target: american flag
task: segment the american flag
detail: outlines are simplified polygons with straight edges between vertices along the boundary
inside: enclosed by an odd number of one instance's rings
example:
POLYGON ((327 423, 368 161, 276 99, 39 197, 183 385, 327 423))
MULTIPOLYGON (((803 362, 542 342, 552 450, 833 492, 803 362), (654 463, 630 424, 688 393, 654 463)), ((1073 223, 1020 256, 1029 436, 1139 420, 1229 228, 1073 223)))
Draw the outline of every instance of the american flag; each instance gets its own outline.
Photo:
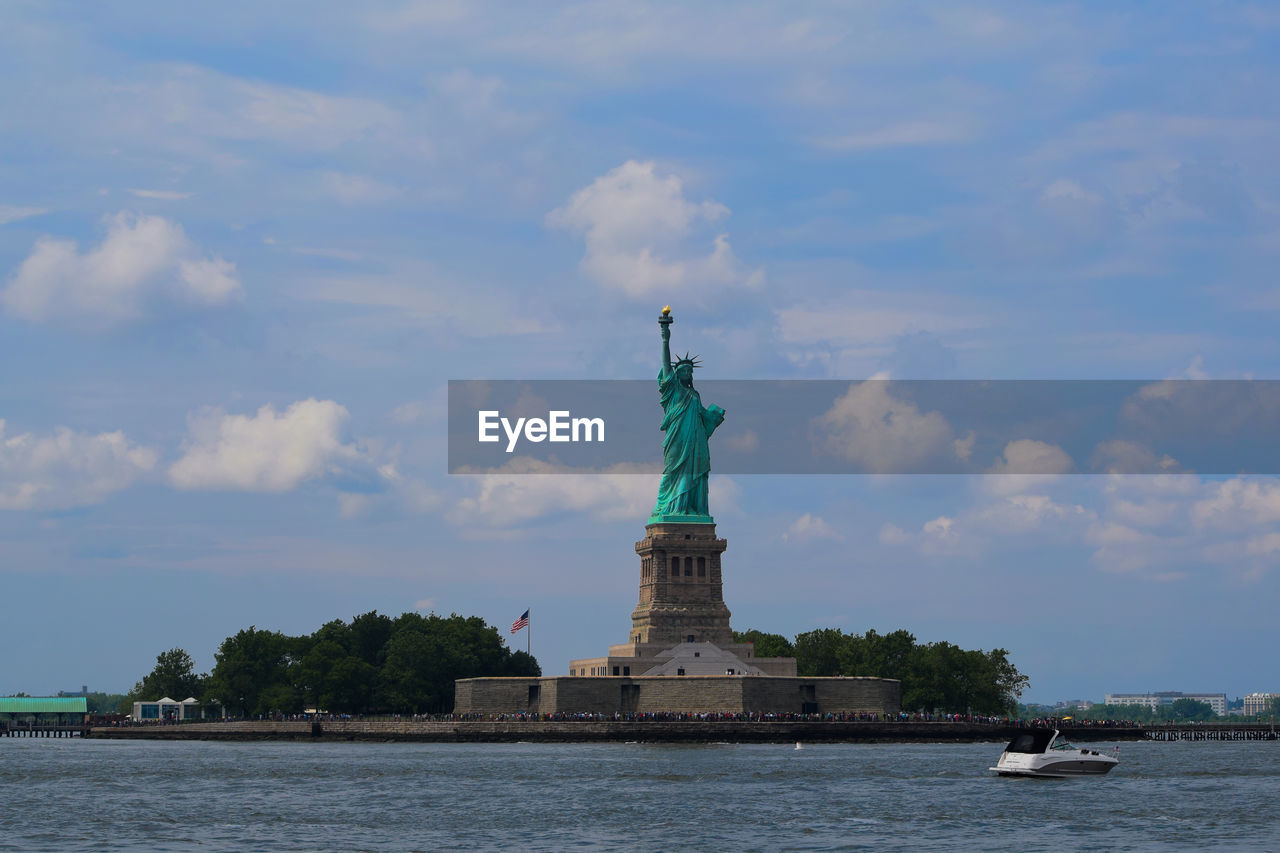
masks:
POLYGON ((514 634, 518 632, 522 629, 528 627, 529 623, 529 615, 530 611, 526 610, 511 626, 510 633, 514 634))

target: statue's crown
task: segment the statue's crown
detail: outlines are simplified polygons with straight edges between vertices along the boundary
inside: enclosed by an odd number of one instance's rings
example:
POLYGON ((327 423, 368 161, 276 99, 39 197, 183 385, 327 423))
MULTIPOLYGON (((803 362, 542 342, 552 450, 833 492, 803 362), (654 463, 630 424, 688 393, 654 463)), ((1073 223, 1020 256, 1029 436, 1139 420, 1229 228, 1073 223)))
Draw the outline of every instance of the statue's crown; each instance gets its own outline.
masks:
POLYGON ((686 351, 685 356, 677 361, 673 365, 673 369, 677 369, 682 365, 687 365, 691 368, 696 368, 701 366, 696 355, 691 357, 686 351))

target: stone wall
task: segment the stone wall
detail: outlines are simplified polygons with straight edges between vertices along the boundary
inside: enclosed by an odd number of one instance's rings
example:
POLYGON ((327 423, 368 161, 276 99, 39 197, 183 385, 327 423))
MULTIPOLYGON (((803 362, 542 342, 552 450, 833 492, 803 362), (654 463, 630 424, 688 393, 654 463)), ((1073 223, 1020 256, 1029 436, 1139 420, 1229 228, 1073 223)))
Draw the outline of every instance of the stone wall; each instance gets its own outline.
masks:
POLYGON ((559 676, 535 678, 478 678, 457 681, 455 713, 509 714, 524 711, 535 713, 590 713, 594 714, 675 712, 786 713, 830 713, 853 712, 896 713, 900 710, 901 686, 898 680, 873 678, 813 678, 744 676, 573 677, 559 676))

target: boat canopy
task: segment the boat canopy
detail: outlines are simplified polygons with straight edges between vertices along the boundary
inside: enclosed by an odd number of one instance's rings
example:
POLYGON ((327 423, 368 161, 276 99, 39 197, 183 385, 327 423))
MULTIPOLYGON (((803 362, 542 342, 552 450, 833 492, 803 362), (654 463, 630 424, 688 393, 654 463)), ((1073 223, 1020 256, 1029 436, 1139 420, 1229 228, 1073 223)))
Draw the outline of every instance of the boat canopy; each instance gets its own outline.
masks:
POLYGON ((1005 752, 1033 754, 1043 754, 1058 732, 1052 729, 1034 729, 1018 734, 1006 748, 1005 752))

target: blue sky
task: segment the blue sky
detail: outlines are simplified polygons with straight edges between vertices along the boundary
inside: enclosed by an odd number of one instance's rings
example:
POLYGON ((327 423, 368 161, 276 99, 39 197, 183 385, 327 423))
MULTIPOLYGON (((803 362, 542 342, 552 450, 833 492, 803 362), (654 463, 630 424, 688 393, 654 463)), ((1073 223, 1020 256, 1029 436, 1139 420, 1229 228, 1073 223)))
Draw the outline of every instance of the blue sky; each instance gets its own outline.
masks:
MULTIPOLYGON (((1267 4, 777 3, 529 5, 443 2, 226 4, 198 12, 138 4, 9 3, 0 14, 0 638, 11 651, 0 668, 0 692, 128 688, 175 644, 207 669, 220 639, 250 624, 298 633, 371 609, 475 613, 501 627, 531 607, 534 652, 552 674, 626 637, 639 569, 634 550, 656 483, 643 477, 447 477, 444 388, 450 378, 651 378, 656 367, 656 309, 673 304, 675 346, 700 352, 710 378, 1279 378, 1280 206, 1279 14, 1267 4)), ((1280 690, 1274 615, 1280 554, 1280 484, 1271 478, 1045 476, 1039 477, 722 477, 712 486, 735 625, 792 634, 816 627, 911 629, 920 639, 1009 648, 1040 702, 1143 689, 1280 690)))

